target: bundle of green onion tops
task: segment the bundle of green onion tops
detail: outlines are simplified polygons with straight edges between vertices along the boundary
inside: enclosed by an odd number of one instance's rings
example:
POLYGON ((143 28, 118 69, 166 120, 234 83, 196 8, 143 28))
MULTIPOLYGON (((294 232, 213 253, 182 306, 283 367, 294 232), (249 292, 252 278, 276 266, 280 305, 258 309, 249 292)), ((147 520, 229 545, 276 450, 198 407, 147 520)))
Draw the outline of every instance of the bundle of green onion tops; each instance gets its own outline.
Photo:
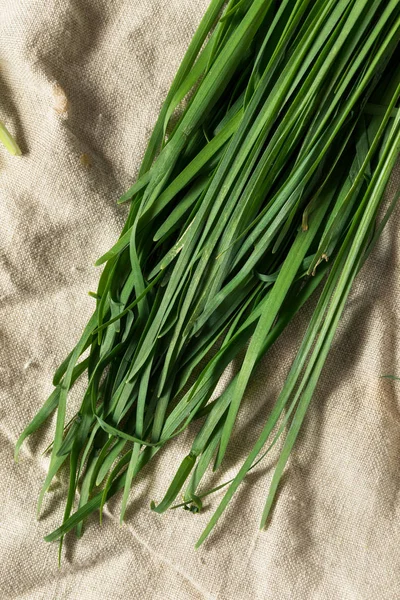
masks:
POLYGON ((137 181, 120 201, 130 203, 130 212, 119 241, 97 263, 105 264, 96 295, 96 308, 78 344, 54 375, 55 390, 20 438, 16 448, 56 410, 57 420, 49 470, 40 495, 39 509, 47 489, 65 461, 69 462, 69 487, 63 524, 45 539, 56 540, 75 527, 81 536, 83 520, 122 488, 121 521, 137 474, 173 438, 179 435, 195 419, 201 419, 201 427, 162 501, 151 509, 163 513, 183 496, 185 508, 201 510, 202 479, 208 468, 222 468, 248 382, 262 357, 312 294, 319 299, 289 374, 260 435, 234 479, 227 486, 215 513, 197 544, 201 544, 210 533, 248 471, 260 460, 281 435, 284 441, 261 520, 265 526, 279 482, 313 394, 354 279, 379 236, 396 201, 396 197, 378 225, 376 219, 400 146, 400 110, 396 107, 400 94, 400 0, 229 0, 212 0, 177 74, 153 132, 137 181), (68 394, 75 381, 86 373, 88 382, 79 412, 66 424, 68 394), (220 397, 210 400, 224 369, 245 350, 240 370, 220 397), (181 107, 177 124, 171 125, 177 107, 181 107), (79 490, 79 508, 72 511, 79 490))

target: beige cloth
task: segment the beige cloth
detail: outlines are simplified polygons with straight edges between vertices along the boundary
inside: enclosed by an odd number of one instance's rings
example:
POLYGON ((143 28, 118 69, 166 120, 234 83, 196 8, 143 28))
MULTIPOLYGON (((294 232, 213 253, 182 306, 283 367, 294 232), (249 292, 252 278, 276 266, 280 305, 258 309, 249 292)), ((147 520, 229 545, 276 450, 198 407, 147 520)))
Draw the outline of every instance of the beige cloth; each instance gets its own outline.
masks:
MULTIPOLYGON (((211 497, 200 516, 177 510, 160 516, 148 510, 151 498, 159 501, 188 446, 194 430, 166 448, 138 480, 132 493, 126 526, 118 523, 119 497, 109 503, 102 528, 93 516, 80 543, 68 535, 61 571, 57 566, 57 545, 46 544, 41 538, 61 522, 66 480, 57 481, 46 498, 42 520, 35 521, 36 500, 49 460, 41 454, 52 437, 54 422, 23 446, 19 465, 13 465, 13 450, 18 434, 50 392, 53 371, 74 344, 90 314, 94 302, 85 292, 95 289, 99 274, 92 262, 115 242, 125 217, 125 208, 115 206, 117 197, 133 181, 156 114, 208 0, 1 0, 0 39, 0 114, 20 142, 25 156, 13 159, 0 149, 1 238, 0 251, 1 418, 0 423, 0 600, 397 600, 400 596, 400 469, 400 384, 379 378, 383 373, 400 373, 400 311, 398 209, 380 244, 358 278, 307 420, 290 462, 269 529, 260 533, 258 526, 276 454, 249 475, 209 541, 198 552, 192 548, 221 496, 211 497)), ((230 447, 225 472, 210 484, 233 476, 256 437, 292 359, 311 308, 300 315, 263 362, 251 384, 234 443, 230 447)), ((72 396, 76 407, 81 389, 72 396)))

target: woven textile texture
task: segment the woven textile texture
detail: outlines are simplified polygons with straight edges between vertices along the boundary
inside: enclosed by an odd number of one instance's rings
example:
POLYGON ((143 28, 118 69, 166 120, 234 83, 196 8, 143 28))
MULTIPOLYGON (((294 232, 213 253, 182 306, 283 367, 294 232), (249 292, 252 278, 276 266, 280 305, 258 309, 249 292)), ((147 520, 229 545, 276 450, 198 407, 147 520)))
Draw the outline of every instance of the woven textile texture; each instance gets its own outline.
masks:
MULTIPOLYGON (((18 466, 13 463, 13 447, 20 432, 52 390, 52 372, 71 350, 91 313, 94 301, 86 292, 96 289, 99 273, 92 263, 116 241, 127 211, 115 201, 134 179, 158 110, 209 0, 0 0, 0 114, 22 147, 24 156, 16 159, 0 149, 0 482, 0 600, 398 600, 400 564, 400 384, 380 378, 384 373, 400 374, 400 283, 400 237, 398 233, 400 210, 395 212, 380 242, 358 277, 300 438, 291 457, 269 529, 260 533, 258 526, 276 455, 262 463, 248 477, 210 539, 196 552, 193 547, 221 496, 210 497, 201 515, 175 510, 160 516, 149 510, 150 499, 160 500, 187 449, 195 427, 168 446, 136 482, 130 498, 126 525, 119 526, 119 496, 108 503, 102 528, 93 515, 79 544, 72 535, 67 537, 61 569, 57 565, 57 545, 45 544, 43 536, 60 524, 67 480, 59 478, 47 495, 41 520, 35 518, 37 497, 50 459, 42 453, 53 437, 54 420, 24 445, 18 466)), ((252 380, 223 474, 209 478, 210 485, 227 480, 236 472, 261 427, 293 358, 312 307, 306 307, 264 360, 252 380)), ((75 388, 72 401, 77 407, 82 388, 75 388)))

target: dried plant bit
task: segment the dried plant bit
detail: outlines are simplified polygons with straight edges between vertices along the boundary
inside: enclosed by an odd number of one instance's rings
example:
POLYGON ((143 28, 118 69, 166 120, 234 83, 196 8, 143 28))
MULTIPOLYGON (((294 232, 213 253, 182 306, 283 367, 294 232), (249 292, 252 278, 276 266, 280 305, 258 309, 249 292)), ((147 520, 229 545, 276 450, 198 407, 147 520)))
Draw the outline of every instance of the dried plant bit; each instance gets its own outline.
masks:
POLYGON ((64 90, 58 82, 54 83, 52 88, 53 102, 53 108, 55 112, 61 116, 67 116, 69 107, 69 101, 66 94, 64 90))
POLYGON ((324 252, 318 259, 314 268, 313 267, 312 276, 314 276, 316 275, 318 266, 324 261, 327 262, 329 261, 329 258, 324 252))
POLYGON ((17 143, 6 127, 4 123, 0 120, 0 140, 1 142, 11 155, 18 156, 22 155, 22 152, 17 143))
POLYGON ((80 162, 83 167, 87 169, 90 169, 92 166, 92 159, 90 155, 86 153, 82 153, 80 157, 80 162))

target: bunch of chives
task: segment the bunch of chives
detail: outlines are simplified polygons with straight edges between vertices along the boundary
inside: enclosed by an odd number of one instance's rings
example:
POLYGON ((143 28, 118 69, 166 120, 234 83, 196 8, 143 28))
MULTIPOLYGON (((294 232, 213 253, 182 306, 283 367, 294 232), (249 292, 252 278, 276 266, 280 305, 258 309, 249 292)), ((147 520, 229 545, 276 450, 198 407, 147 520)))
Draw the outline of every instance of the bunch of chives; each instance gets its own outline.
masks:
POLYGON ((161 502, 151 508, 160 513, 171 507, 183 490, 183 506, 201 511, 202 480, 209 468, 222 468, 247 386, 257 364, 311 295, 319 297, 299 350, 272 411, 266 415, 263 430, 234 479, 227 484, 224 497, 198 543, 204 542, 249 470, 259 462, 281 436, 285 438, 260 523, 265 526, 283 470, 305 416, 353 282, 386 223, 397 197, 378 226, 376 221, 389 178, 400 151, 400 112, 397 106, 400 94, 400 2, 396 0, 237 0, 212 0, 172 85, 149 143, 137 181, 120 201, 130 203, 130 212, 118 242, 96 263, 105 265, 98 285, 95 310, 77 346, 54 374, 55 390, 17 442, 16 457, 25 438, 56 411, 57 417, 49 470, 40 495, 39 509, 51 482, 65 462, 69 462, 69 485, 63 524, 45 539, 58 540, 74 527, 81 536, 83 520, 122 488, 121 521, 136 477, 157 452, 196 420, 202 420, 201 428, 161 502), (79 412, 66 424, 68 394, 77 379, 86 373, 87 385, 79 412), (218 400, 210 400, 227 365, 245 350, 240 370, 218 400), (189 98, 176 124, 167 136, 172 118, 184 99, 189 98), (79 506, 73 514, 74 500, 79 490, 79 506))

